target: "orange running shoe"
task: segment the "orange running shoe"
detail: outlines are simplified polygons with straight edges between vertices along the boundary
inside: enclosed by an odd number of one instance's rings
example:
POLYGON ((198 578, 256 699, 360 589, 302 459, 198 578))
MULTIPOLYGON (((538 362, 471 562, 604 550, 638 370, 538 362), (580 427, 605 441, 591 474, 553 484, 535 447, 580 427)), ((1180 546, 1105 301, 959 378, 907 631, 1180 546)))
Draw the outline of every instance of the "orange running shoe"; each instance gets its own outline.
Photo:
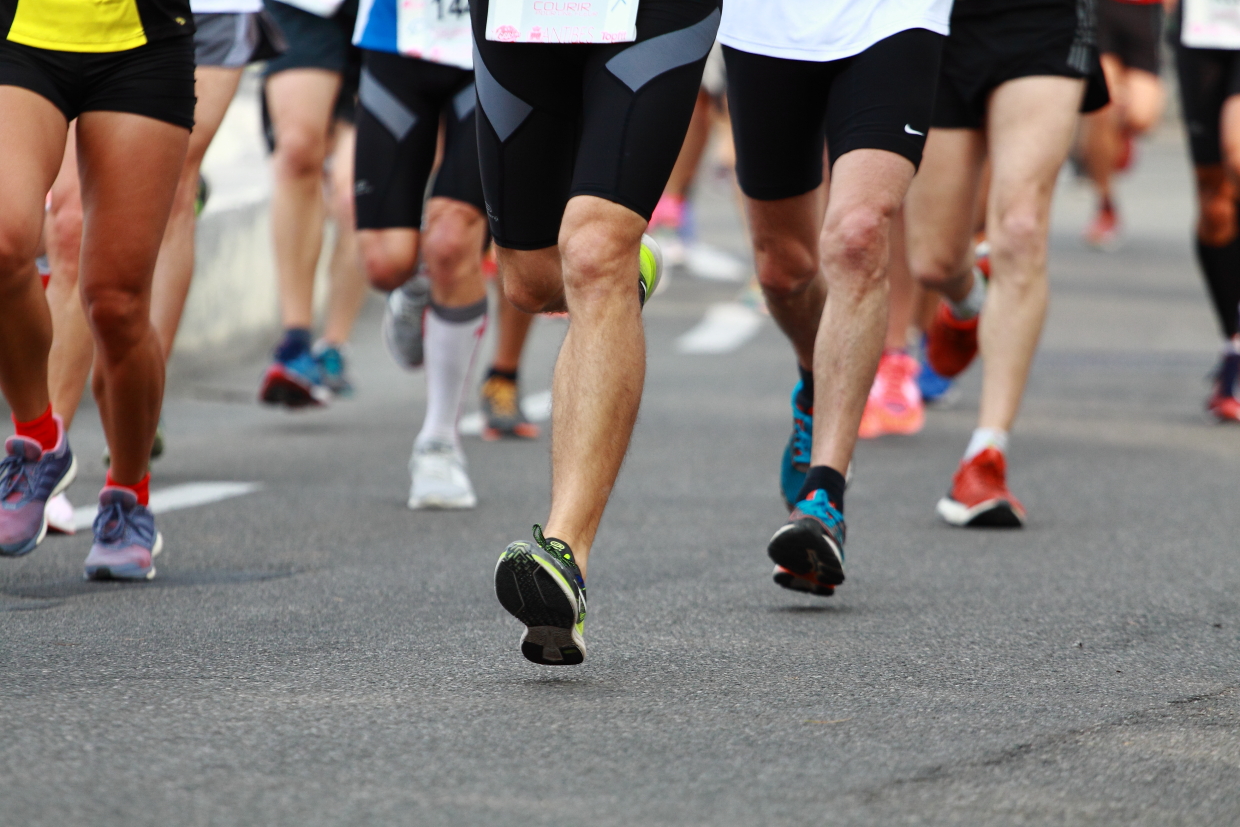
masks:
POLYGON ((996 448, 989 447, 967 461, 962 461, 953 479, 953 484, 949 495, 940 500, 936 509, 939 516, 951 525, 966 527, 994 527, 1017 528, 1024 525, 1026 517, 1023 507, 1006 486, 1006 462, 1004 454, 996 448))
POLYGON ((885 435, 910 435, 919 432, 924 425, 924 407, 916 379, 921 366, 915 358, 901 351, 894 350, 884 352, 879 363, 878 370, 867 401, 858 435, 863 439, 870 439, 885 435))
POLYGON ((1084 233, 1084 239, 1088 245, 1100 251, 1107 252, 1113 251, 1118 248, 1120 239, 1118 216, 1113 204, 1105 203, 1100 205, 1095 217, 1084 233))
POLYGON ((935 372, 944 377, 951 378, 957 376, 967 368, 977 354, 979 315, 967 320, 959 320, 952 313, 949 304, 941 300, 934 317, 926 332, 926 358, 935 372))

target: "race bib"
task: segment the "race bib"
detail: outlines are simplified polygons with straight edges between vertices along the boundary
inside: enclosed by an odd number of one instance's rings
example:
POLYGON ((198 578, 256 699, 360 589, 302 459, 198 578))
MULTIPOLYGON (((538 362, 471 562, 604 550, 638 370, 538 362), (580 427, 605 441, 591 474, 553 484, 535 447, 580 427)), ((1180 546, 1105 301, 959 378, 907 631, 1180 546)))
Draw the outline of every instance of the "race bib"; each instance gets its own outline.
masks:
POLYGON ((472 57, 473 45, 471 30, 469 0, 398 0, 397 13, 397 49, 405 55, 465 69, 473 69, 472 57))
POLYGON ((280 0, 287 4, 324 18, 332 18, 344 1, 345 0, 280 0))
POLYGON ((1240 50, 1240 0, 1183 0, 1183 25, 1181 38, 1184 45, 1193 48, 1240 50))
POLYGON ((493 41, 531 43, 608 43, 631 42, 636 39, 636 19, 639 0, 491 0, 487 18, 486 38, 493 41))

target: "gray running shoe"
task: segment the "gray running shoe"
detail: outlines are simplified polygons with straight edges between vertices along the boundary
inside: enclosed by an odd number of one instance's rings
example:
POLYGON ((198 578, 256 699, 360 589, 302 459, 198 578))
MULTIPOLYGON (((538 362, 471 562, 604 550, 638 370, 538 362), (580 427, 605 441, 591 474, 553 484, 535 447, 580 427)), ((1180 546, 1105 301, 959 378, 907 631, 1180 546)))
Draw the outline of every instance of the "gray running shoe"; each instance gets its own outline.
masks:
POLYGON ((0 460, 0 555, 16 557, 28 554, 44 539, 48 529, 46 507, 49 500, 66 489, 74 480, 77 470, 76 460, 69 447, 64 427, 57 416, 61 431, 59 443, 53 450, 43 450, 38 441, 20 436, 10 436, 5 443, 5 455, 0 460))
POLYGON ((147 507, 139 504, 136 495, 128 489, 108 486, 102 490, 99 497, 99 509, 93 525, 94 541, 84 565, 85 578, 93 580, 149 580, 155 577, 153 558, 161 552, 163 543, 161 534, 157 531, 152 513, 147 507))
POLYGON ((400 367, 411 370, 421 366, 424 360, 423 337, 424 326, 423 317, 430 301, 430 280, 424 275, 419 273, 388 295, 382 325, 383 338, 390 354, 400 367))

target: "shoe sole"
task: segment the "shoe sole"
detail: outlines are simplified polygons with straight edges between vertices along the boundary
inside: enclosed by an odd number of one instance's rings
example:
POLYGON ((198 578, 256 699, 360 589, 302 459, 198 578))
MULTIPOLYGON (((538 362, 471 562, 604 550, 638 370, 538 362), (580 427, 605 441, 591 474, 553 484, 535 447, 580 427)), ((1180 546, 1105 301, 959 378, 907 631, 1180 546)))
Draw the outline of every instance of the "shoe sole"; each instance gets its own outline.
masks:
MULTIPOLYGON (((145 568, 133 566, 108 566, 104 565, 85 568, 85 579, 93 581, 147 581, 155 579, 156 570, 153 564, 145 568)), ((157 532, 155 541, 151 554, 152 560, 162 552, 163 542, 161 533, 157 532)))
POLYGON ((505 609, 527 627, 520 644, 522 654, 532 662, 544 665, 576 665, 583 662, 586 654, 585 644, 576 628, 577 609, 574 596, 569 588, 560 582, 562 577, 531 553, 523 550, 509 550, 502 555, 495 570, 495 587, 498 600, 505 609))
POLYGON ((45 539, 50 527, 47 517, 46 508, 46 502, 63 492, 71 485, 76 478, 78 467, 77 456, 73 454, 70 466, 54 487, 45 502, 40 530, 35 537, 18 546, 0 547, 0 556, 9 557, 20 557, 29 554, 45 539))
POLYGON ((959 527, 1016 528, 1024 527, 1025 516, 1015 508, 1008 500, 1002 499, 988 500, 971 508, 948 497, 944 497, 937 503, 936 512, 948 524, 959 527))
POLYGON ((498 441, 504 438, 509 438, 530 440, 539 438, 541 431, 540 426, 530 423, 520 423, 515 425, 500 428, 489 425, 484 427, 481 436, 484 441, 498 441))
POLYGON ((845 579, 842 556, 835 543, 809 519, 802 519, 785 525, 776 532, 768 546, 768 555, 776 565, 799 577, 819 586, 835 586, 843 583, 845 579))
POLYGON ((322 395, 317 395, 312 391, 282 375, 277 375, 266 376, 260 392, 260 402, 271 405, 280 405, 295 409, 299 408, 325 406, 331 392, 324 388, 322 395))
POLYGON ((776 564, 772 577, 775 583, 785 589, 827 597, 832 596, 835 590, 834 586, 822 584, 797 575, 776 564))
POLYGON ((407 502, 407 507, 412 510, 466 510, 475 508, 477 504, 476 496, 453 498, 434 496, 428 496, 420 499, 410 498, 407 502))

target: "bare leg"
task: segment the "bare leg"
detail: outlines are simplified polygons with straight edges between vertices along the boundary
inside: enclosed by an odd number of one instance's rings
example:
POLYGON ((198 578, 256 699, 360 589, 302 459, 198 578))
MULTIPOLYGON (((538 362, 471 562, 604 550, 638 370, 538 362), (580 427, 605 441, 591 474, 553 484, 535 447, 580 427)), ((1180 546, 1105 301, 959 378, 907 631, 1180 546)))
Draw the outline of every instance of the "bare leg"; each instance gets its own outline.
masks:
POLYGON ((508 300, 501 285, 497 298, 498 305, 497 320, 496 350, 492 362, 493 369, 509 373, 518 371, 523 350, 534 316, 519 309, 508 300))
POLYGON ((665 192, 681 199, 685 198, 694 179, 703 154, 710 136, 711 118, 711 105, 709 95, 704 91, 700 90, 684 142, 665 188, 665 192))
POLYGON ((167 225, 156 264, 151 293, 151 309, 152 321, 158 333, 165 360, 170 356, 194 270, 195 236, 195 203, 199 174, 203 158, 221 123, 240 81, 242 70, 213 67, 197 67, 195 74, 196 84, 195 126, 190 136, 186 160, 181 172, 167 225))
POLYGON ((330 287, 325 328, 323 338, 327 343, 339 347, 349 340, 354 325, 367 296, 367 284, 361 265, 357 236, 353 197, 353 174, 355 131, 351 125, 337 122, 335 142, 329 181, 329 211, 335 224, 336 234, 330 268, 330 287))
POLYGON ((1046 264, 1050 205, 1057 174, 1069 151, 1084 81, 1055 77, 1030 77, 1004 83, 992 95, 987 119, 993 169, 987 215, 988 238, 991 248, 991 279, 980 324, 979 341, 985 369, 978 427, 1009 431, 1016 417, 1042 327, 1049 297, 1046 264))
POLYGON ((559 272, 544 270, 535 276, 538 267, 563 256, 562 294, 570 314, 570 324, 556 366, 553 385, 552 502, 545 534, 562 539, 571 547, 584 576, 592 542, 628 446, 640 402, 645 372, 645 346, 637 281, 640 240, 647 222, 640 215, 609 201, 589 196, 571 198, 562 221, 559 247, 533 251, 502 250, 501 264, 517 265, 505 269, 505 287, 516 304, 530 310, 557 304, 561 294, 551 281, 559 272))
POLYGON ((438 197, 428 200, 426 228, 423 239, 423 255, 431 285, 431 297, 436 304, 446 307, 461 307, 481 301, 487 294, 481 270, 482 260, 482 246, 487 228, 484 216, 473 206, 456 200, 438 197))
POLYGON ((0 86, 0 163, 0 263, 0 387, 17 421, 31 421, 44 414, 49 405, 47 360, 52 338, 51 317, 35 264, 44 218, 43 203, 60 167, 67 129, 65 118, 51 102, 28 90, 11 86, 0 86))
POLYGON ((82 294, 97 344, 93 386, 112 457, 111 477, 120 484, 136 484, 146 475, 162 399, 164 368, 163 350, 150 318, 150 288, 157 257, 188 145, 189 130, 148 118, 123 113, 91 111, 78 118, 78 148, 84 212, 81 278, 82 294), (134 166, 133 158, 142 157, 143 164, 134 166))
POLYGON ((896 213, 892 223, 890 241, 890 252, 887 274, 890 288, 887 332, 883 350, 904 350, 908 344, 908 331, 913 321, 914 305, 914 284, 909 267, 906 248, 903 209, 896 213))
POLYGON ((271 214, 282 323, 285 328, 310 328, 313 321, 312 308, 315 271, 321 248, 325 208, 323 192, 323 165, 327 156, 331 125, 331 114, 341 83, 340 74, 318 69, 291 69, 273 75, 267 82, 267 99, 276 141, 272 167, 274 179, 271 214))
POLYGON ((881 353, 887 324, 889 239, 893 220, 898 212, 914 172, 913 165, 902 156, 879 150, 856 150, 839 157, 833 168, 826 215, 821 238, 822 268, 827 284, 827 295, 812 356, 815 382, 813 466, 828 466, 842 473, 848 467, 856 442, 859 425, 881 353))
POLYGON ((94 342, 82 305, 79 284, 82 224, 82 210, 76 154, 76 124, 71 124, 60 172, 51 189, 50 207, 44 224, 51 274, 46 293, 52 319, 53 335, 48 361, 48 380, 53 410, 61 416, 67 429, 71 426, 83 395, 94 357, 94 342))

